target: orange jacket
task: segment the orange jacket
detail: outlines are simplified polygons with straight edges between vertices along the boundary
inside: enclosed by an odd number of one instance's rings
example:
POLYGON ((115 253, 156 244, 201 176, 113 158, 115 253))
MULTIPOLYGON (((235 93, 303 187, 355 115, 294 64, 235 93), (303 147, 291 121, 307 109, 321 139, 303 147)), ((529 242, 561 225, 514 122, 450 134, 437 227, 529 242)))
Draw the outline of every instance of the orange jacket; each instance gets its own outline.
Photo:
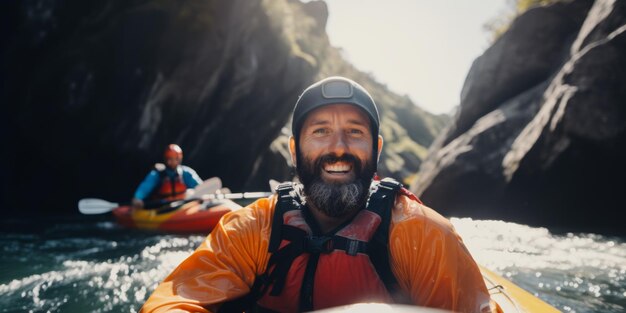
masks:
MULTIPOLYGON (((268 248, 273 214, 277 196, 272 197, 258 200, 249 206, 225 215, 204 242, 161 283, 142 307, 141 312, 216 312, 221 303, 238 298, 248 293, 256 276, 265 273, 269 258, 268 248)), ((449 221, 431 209, 400 194, 396 199, 391 221, 389 240, 390 264, 400 286, 415 305, 439 308, 463 312, 474 312, 489 311, 490 297, 478 267, 449 221)))

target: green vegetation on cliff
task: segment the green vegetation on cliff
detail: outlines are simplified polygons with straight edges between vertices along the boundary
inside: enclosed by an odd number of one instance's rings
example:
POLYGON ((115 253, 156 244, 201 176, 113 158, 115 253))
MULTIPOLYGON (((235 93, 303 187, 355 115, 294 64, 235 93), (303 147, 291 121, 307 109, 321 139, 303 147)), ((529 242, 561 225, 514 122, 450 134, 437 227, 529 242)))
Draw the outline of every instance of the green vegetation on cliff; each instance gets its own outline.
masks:
POLYGON ((568 1, 566 0, 508 0, 508 9, 499 16, 494 17, 484 25, 485 30, 492 33, 493 42, 508 30, 512 22, 515 18, 533 7, 550 5, 557 2, 568 1))

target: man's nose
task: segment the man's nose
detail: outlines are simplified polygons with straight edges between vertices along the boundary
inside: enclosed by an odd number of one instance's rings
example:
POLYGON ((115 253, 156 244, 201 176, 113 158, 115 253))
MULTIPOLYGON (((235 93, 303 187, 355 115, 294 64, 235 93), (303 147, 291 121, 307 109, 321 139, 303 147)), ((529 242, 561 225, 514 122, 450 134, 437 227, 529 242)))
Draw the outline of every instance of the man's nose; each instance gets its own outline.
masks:
POLYGON ((334 137, 329 148, 330 152, 334 153, 335 155, 339 157, 344 155, 349 149, 346 136, 342 133, 337 133, 334 137))

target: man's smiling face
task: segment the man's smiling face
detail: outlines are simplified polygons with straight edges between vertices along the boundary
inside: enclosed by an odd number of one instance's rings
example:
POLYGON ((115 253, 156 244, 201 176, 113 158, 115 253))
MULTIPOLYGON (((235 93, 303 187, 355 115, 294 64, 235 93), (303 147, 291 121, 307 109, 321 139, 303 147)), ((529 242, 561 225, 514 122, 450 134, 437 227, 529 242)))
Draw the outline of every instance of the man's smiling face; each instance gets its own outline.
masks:
POLYGON ((307 198, 318 208, 330 216, 339 217, 361 208, 366 202, 369 185, 374 174, 373 143, 370 120, 364 111, 353 105, 347 104, 336 104, 320 107, 310 112, 307 116, 301 129, 298 143, 292 142, 292 153, 294 153, 293 145, 298 144, 297 167, 298 174, 304 186, 307 198))

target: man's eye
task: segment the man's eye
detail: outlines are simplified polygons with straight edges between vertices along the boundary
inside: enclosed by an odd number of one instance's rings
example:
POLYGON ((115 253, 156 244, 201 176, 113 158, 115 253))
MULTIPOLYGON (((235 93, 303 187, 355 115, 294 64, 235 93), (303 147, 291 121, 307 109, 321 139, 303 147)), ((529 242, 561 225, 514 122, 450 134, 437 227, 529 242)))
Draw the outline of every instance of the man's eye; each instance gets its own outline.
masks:
POLYGON ((358 129, 350 129, 349 132, 351 134, 363 134, 364 132, 362 130, 358 129))
POLYGON ((328 130, 324 128, 318 128, 313 131, 314 134, 327 134, 328 132, 328 130))

